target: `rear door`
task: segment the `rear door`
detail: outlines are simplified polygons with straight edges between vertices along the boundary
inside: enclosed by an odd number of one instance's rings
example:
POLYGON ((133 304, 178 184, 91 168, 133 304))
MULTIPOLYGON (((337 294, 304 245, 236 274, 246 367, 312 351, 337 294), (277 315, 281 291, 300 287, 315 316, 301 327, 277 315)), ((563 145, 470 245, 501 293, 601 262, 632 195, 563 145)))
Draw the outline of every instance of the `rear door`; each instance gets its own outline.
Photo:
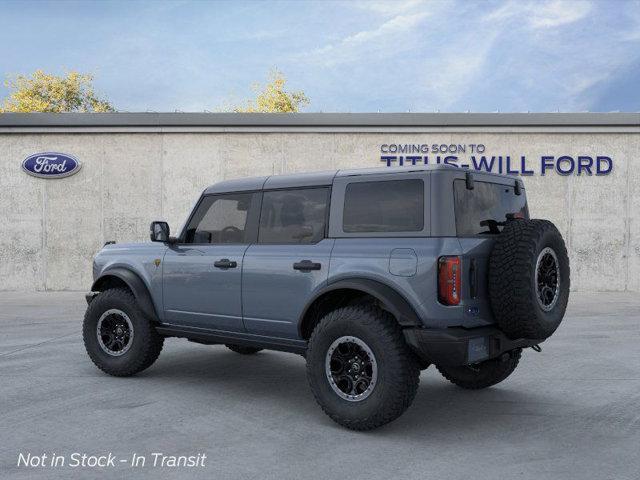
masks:
POLYGON ((311 294, 327 281, 329 262, 334 240, 326 238, 326 232, 330 187, 311 187, 307 188, 294 188, 264 191, 259 226, 258 241, 247 249, 244 259, 242 289, 244 323, 249 333, 285 338, 298 338, 298 319, 311 294))
POLYGON ((188 224, 182 242, 169 247, 164 257, 163 278, 164 314, 166 323, 214 330, 235 331, 245 331, 242 321, 241 278, 244 254, 250 243, 255 239, 260 198, 258 193, 235 193, 203 196, 188 224))
POLYGON ((456 231, 463 255, 463 283, 469 287, 462 290, 466 308, 465 314, 489 323, 493 322, 488 296, 488 261, 497 235, 501 232, 504 222, 508 221, 507 215, 523 218, 529 218, 526 196, 523 187, 517 195, 512 180, 509 185, 475 180, 472 189, 468 189, 464 179, 455 179, 454 184, 454 204, 456 231))

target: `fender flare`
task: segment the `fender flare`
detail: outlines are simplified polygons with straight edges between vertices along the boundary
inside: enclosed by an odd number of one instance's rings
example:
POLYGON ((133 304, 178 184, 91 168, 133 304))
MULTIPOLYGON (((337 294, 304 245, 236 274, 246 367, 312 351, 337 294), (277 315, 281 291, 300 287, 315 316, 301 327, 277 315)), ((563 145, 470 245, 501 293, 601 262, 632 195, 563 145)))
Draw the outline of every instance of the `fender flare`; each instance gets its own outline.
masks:
POLYGON ((125 283, 133 293, 137 303, 144 314, 149 318, 155 321, 159 320, 149 291, 146 285, 139 275, 131 270, 123 267, 116 267, 105 271, 92 283, 91 292, 100 291, 100 284, 108 277, 116 277, 125 283))
POLYGON ((388 310, 397 320, 401 326, 421 326, 422 322, 411 305, 404 297, 391 287, 378 281, 362 278, 353 278, 349 279, 345 279, 330 283, 320 290, 316 294, 305 306, 299 319, 298 324, 300 325, 315 301, 323 295, 329 292, 341 289, 345 289, 358 290, 370 295, 380 301, 386 310, 388 310))

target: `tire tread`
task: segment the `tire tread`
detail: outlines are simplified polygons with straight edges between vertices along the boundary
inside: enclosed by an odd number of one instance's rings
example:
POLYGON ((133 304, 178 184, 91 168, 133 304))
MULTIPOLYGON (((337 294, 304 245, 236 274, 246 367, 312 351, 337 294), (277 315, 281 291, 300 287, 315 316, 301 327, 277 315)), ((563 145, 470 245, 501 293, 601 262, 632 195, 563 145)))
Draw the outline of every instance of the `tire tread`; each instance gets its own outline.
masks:
MULTIPOLYGON (((489 259, 489 295, 494 316, 501 329, 511 338, 521 338, 544 339, 551 335, 558 325, 550 326, 541 322, 537 314, 536 295, 532 279, 535 274, 536 264, 531 260, 536 258, 538 248, 544 236, 550 233, 558 238, 560 250, 556 254, 560 257, 568 259, 566 247, 559 232, 553 223, 547 220, 533 219, 535 220, 514 220, 507 223, 497 240, 489 259)), ((570 278, 564 278, 562 288, 569 289, 570 278)), ((558 305, 565 311, 566 299, 564 305, 558 305)))
POLYGON ((359 304, 336 309, 325 315, 313 331, 309 343, 309 351, 307 358, 313 357, 313 350, 319 338, 326 334, 335 322, 352 322, 359 321, 385 345, 385 357, 391 359, 396 359, 390 363, 395 363, 394 373, 389 380, 391 387, 395 393, 391 401, 379 408, 377 412, 367 417, 355 419, 344 416, 330 409, 323 401, 317 386, 313 380, 312 364, 307 361, 307 371, 313 393, 317 403, 327 415, 339 424, 353 430, 365 431, 379 427, 396 419, 410 406, 418 390, 420 370, 417 359, 405 344, 401 329, 391 314, 371 304, 359 304))
POLYGON ((88 354, 93 363, 101 370, 109 375, 121 377, 131 376, 144 370, 152 365, 158 358, 162 350, 164 342, 164 337, 157 333, 151 322, 143 313, 137 305, 134 295, 126 288, 113 288, 100 293, 89 305, 85 313, 83 327, 83 341, 88 354), (96 334, 92 327, 92 317, 99 315, 104 308, 103 304, 113 302, 125 302, 137 318, 142 319, 139 325, 135 326, 134 337, 143 339, 141 355, 133 356, 125 366, 116 368, 105 363, 94 351, 88 336, 96 334))

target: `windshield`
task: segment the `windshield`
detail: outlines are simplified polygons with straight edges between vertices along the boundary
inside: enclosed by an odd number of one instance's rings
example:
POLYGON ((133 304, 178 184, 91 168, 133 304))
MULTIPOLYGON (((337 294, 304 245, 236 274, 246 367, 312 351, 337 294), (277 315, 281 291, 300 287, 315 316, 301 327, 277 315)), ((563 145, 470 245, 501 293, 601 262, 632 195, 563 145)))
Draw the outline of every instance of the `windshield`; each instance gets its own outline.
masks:
POLYGON ((508 218, 508 215, 518 218, 529 218, 526 196, 523 191, 521 195, 516 195, 514 186, 475 181, 473 190, 467 189, 465 180, 460 179, 454 181, 454 193, 457 236, 468 236, 494 234, 499 234, 508 218))

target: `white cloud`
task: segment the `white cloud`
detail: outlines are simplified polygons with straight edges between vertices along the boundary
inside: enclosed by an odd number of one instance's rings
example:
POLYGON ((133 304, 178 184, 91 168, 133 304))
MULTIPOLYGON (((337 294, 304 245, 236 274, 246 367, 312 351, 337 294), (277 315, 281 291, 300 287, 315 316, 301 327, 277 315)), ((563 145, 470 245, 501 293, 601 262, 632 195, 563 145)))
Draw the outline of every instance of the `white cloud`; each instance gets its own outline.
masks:
POLYGON ((590 2, 584 1, 575 1, 569 2, 556 0, 542 5, 538 8, 535 7, 531 9, 532 16, 530 20, 530 25, 535 28, 550 28, 573 23, 587 16, 591 10, 592 6, 590 2))
POLYGON ((539 29, 552 28, 573 23, 586 17, 592 11, 592 3, 586 0, 569 1, 561 0, 555 0, 544 2, 528 2, 511 0, 488 14, 484 18, 485 21, 492 22, 497 22, 517 19, 532 28, 539 29))
POLYGON ((396 53, 411 48, 411 42, 406 40, 411 38, 411 31, 415 30, 429 15, 426 11, 414 14, 398 15, 385 22, 375 29, 361 31, 346 37, 339 42, 327 45, 299 56, 300 58, 330 66, 362 59, 363 55, 372 54, 382 55, 396 53))
POLYGON ((628 30, 621 33, 621 40, 633 42, 640 40, 640 0, 636 0, 628 3, 626 9, 621 16, 622 16, 631 22, 631 26, 628 30))
POLYGON ((439 51, 438 54, 426 60, 426 70, 423 76, 425 84, 422 88, 427 92, 429 97, 433 103, 432 107, 443 110, 447 110, 476 83, 480 80, 499 33, 498 31, 488 29, 484 31, 476 31, 458 34, 448 42, 446 47, 439 51))
MULTIPOLYGON (((631 54, 632 45, 624 46, 619 40, 631 43, 638 40, 640 36, 634 37, 637 28, 612 30, 605 23, 602 29, 590 32, 574 28, 567 29, 558 27, 573 24, 594 15, 594 3, 586 1, 563 1, 555 0, 544 2, 520 2, 510 1, 483 17, 486 22, 505 32, 519 30, 520 43, 517 47, 521 54, 509 56, 509 65, 513 72, 519 72, 513 79, 526 87, 523 103, 552 104, 546 109, 588 110, 593 102, 591 90, 612 80, 615 74, 638 56, 631 54), (555 30, 553 35, 539 33, 555 30)), ((621 2, 619 15, 629 19, 628 4, 621 2)), ((611 7, 600 4, 600 10, 611 7)))
MULTIPOLYGON (((638 9, 638 3, 621 5, 620 14, 626 21, 612 24, 605 4, 583 1, 536 1, 508 0, 489 9, 488 5, 462 1, 417 9, 414 4, 402 3, 409 10, 399 11, 375 25, 299 56, 300 60, 331 69, 322 72, 341 79, 341 96, 347 91, 355 99, 372 104, 379 101, 388 108, 409 108, 413 111, 447 111, 473 109, 491 111, 497 108, 503 110, 586 110, 594 103, 594 91, 611 80, 627 65, 638 58, 633 46, 637 42, 640 23, 628 10, 638 9), (582 27, 603 13, 607 15, 599 29, 591 30, 582 27), (382 74, 393 75, 393 80, 385 81, 382 74)), ((385 3, 382 7, 370 7, 380 14, 387 12, 385 3)))
POLYGON ((428 16, 425 12, 412 15, 399 15, 386 22, 376 29, 372 30, 362 31, 345 38, 340 44, 344 46, 356 46, 363 43, 378 40, 382 38, 388 37, 400 32, 412 29, 428 16))
POLYGON ((387 16, 396 15, 410 11, 414 11, 427 4, 427 0, 397 0, 393 1, 385 0, 365 0, 351 3, 352 6, 375 13, 387 16))
POLYGON ((482 19, 486 22, 496 22, 510 19, 523 12, 525 5, 523 2, 515 1, 512 0, 505 3, 491 12, 485 15, 482 19))

